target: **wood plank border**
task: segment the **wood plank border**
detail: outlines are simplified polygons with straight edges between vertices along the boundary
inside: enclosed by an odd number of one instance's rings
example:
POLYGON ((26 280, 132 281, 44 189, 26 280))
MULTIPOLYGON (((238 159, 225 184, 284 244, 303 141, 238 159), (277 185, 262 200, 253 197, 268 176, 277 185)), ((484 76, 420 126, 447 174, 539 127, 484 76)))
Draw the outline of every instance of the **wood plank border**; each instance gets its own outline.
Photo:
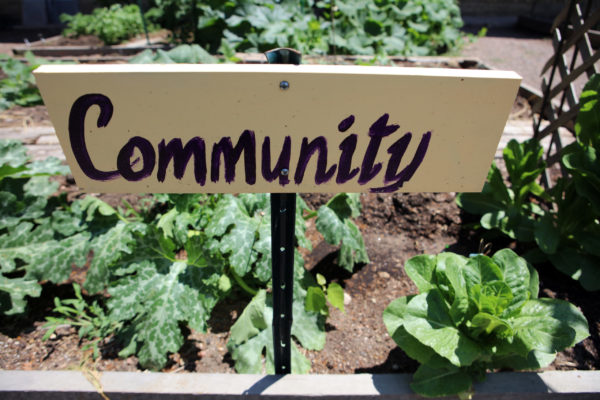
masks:
MULTIPOLYGON (((409 384, 412 378, 410 374, 307 375, 269 376, 236 374, 181 374, 134 372, 99 372, 92 377, 77 371, 0 371, 0 398, 7 400, 26 399, 30 400, 83 399, 101 399, 101 393, 112 400, 151 399, 292 399, 296 400, 333 399, 347 399, 351 400, 376 399, 416 400, 422 398, 410 390, 409 384)), ((598 399, 600 392, 600 371, 548 371, 539 373, 523 372, 489 373, 485 381, 474 385, 474 399, 492 400, 525 398, 535 400, 540 399, 598 399)))

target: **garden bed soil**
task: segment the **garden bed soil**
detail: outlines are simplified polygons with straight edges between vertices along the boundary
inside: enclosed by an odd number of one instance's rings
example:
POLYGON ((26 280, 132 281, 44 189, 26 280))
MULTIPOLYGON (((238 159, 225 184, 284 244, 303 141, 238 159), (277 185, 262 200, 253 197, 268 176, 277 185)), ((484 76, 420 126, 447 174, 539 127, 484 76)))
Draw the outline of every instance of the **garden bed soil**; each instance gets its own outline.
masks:
MULTIPOLYGON (((454 193, 429 193, 409 194, 361 194, 362 213, 356 221, 363 235, 370 260, 369 264, 357 266, 351 275, 336 265, 336 247, 326 244, 310 220, 307 233, 313 245, 313 251, 303 251, 306 267, 313 273, 321 273, 330 281, 338 281, 346 290, 345 313, 333 308, 326 325, 327 341, 323 351, 304 351, 312 363, 311 373, 372 373, 413 372, 418 365, 400 350, 388 335, 381 318, 384 308, 397 297, 417 293, 416 288, 405 274, 403 266, 406 260, 415 255, 452 251, 465 255, 479 251, 481 235, 467 228, 474 220, 456 206, 454 193)), ((82 343, 73 328, 66 326, 60 328, 46 341, 42 341, 44 318, 53 311, 53 297, 74 298, 72 288, 70 282, 60 285, 44 284, 41 298, 29 300, 31 312, 24 318, 0 317, 0 369, 44 370, 81 368, 102 371, 136 371, 139 367, 136 357, 118 359, 119 344, 111 337, 101 345, 101 357, 94 362, 89 354, 81 350, 82 343)), ((234 372, 233 363, 226 349, 229 329, 241 313, 248 298, 234 298, 217 306, 212 314, 207 334, 188 330, 184 344, 179 352, 171 355, 163 372, 234 372)), ((581 287, 548 265, 540 268, 540 295, 567 300, 580 307, 589 322, 591 336, 573 348, 560 353, 549 369, 600 369, 600 300, 597 294, 584 291, 581 287)), ((22 120, 7 121, 6 115, 14 115, 45 125, 48 119, 37 118, 45 112, 41 106, 31 109, 14 109, 0 113, 0 123, 22 125, 22 120)), ((68 192, 70 200, 82 196, 71 177, 57 177, 61 185, 59 190, 68 192)), ((330 195, 304 193, 303 197, 312 209, 327 201, 330 195)), ((512 114, 520 119, 529 113, 526 103, 516 101, 512 114)), ((73 268, 70 281, 82 283, 85 279, 85 268, 73 268)), ((122 195, 100 195, 114 207, 121 204, 122 195)), ((506 246, 515 248, 515 243, 492 241, 492 253, 506 246)), ((135 195, 126 195, 126 200, 135 205, 139 198, 135 195)))
MULTIPOLYGON (((416 288, 404 273, 403 264, 410 257, 422 253, 432 254, 447 250, 466 255, 479 251, 480 237, 474 232, 461 229, 461 223, 470 222, 457 207, 452 193, 435 193, 397 194, 362 194, 363 213, 356 221, 363 234, 371 262, 357 267, 353 274, 349 274, 336 265, 336 248, 323 241, 313 224, 309 223, 308 235, 314 247, 311 252, 305 252, 306 267, 314 273, 318 272, 343 285, 347 294, 345 313, 333 308, 326 325, 327 341, 323 351, 305 351, 312 364, 312 373, 374 373, 413 372, 418 365, 398 349, 387 333, 381 318, 384 308, 397 297, 417 293, 416 288)), ((118 359, 119 345, 111 337, 103 344, 101 357, 93 363, 89 353, 80 350, 81 343, 74 329, 67 326, 60 328, 46 341, 42 341, 44 317, 53 309, 52 297, 73 298, 70 283, 61 285, 44 285, 42 298, 30 300, 31 313, 24 319, 3 317, 0 321, 0 369, 63 369, 84 368, 102 371, 136 371, 139 367, 136 357, 118 359)), ((233 363, 226 349, 229 329, 241 313, 247 299, 237 298, 219 305, 212 313, 209 333, 189 332, 180 352, 170 355, 165 372, 234 372, 233 363)), ((571 349, 562 352, 548 369, 599 369, 600 300, 594 294, 583 291, 579 286, 548 266, 540 270, 541 295, 568 300, 580 307, 590 322, 591 337, 571 349)), ((313 209, 326 201, 329 195, 311 194, 302 196, 313 209)), ((81 282, 85 279, 85 268, 72 270, 71 280, 81 282)), ((64 186, 74 198, 80 193, 62 177, 64 186)), ((119 196, 102 197, 116 206, 120 201, 119 196)), ((130 194, 127 200, 135 202, 136 197, 130 194)))

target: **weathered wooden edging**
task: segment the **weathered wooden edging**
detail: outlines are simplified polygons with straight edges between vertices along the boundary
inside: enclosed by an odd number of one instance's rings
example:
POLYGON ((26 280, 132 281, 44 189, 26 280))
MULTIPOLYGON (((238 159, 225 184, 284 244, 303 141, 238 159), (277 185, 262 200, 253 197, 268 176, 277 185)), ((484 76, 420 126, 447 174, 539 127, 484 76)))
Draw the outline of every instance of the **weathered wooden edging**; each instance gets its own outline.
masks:
MULTIPOLYGON (((178 374, 131 372, 106 372, 95 375, 74 371, 0 371, 0 398, 7 400, 20 399, 43 400, 64 399, 100 399, 100 392, 112 400, 127 399, 292 399, 371 399, 380 398, 405 400, 422 398, 412 392, 408 386, 411 374, 308 375, 267 376, 236 374, 178 374)), ((512 372, 488 374, 486 381, 475 386, 475 399, 594 399, 600 398, 600 371, 548 371, 541 373, 522 373, 512 372)))
POLYGON ((35 56, 50 57, 79 56, 116 54, 123 55, 134 55, 148 49, 154 50, 163 49, 167 49, 171 47, 170 45, 157 44, 153 45, 148 45, 131 47, 117 46, 103 46, 99 47, 87 46, 44 46, 46 47, 24 46, 18 47, 13 49, 13 55, 22 56, 27 52, 32 52, 35 56))

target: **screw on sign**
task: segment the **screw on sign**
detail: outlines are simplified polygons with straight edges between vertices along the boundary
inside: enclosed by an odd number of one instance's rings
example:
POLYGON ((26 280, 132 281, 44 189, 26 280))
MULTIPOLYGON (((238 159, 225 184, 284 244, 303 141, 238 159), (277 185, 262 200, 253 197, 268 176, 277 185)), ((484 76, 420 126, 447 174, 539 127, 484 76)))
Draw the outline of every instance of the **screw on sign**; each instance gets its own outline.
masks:
POLYGON ((274 357, 276 374, 291 373, 291 340, 296 192, 480 192, 520 83, 520 77, 513 72, 469 70, 311 65, 300 65, 300 54, 293 49, 276 49, 266 53, 269 65, 48 65, 39 67, 34 73, 77 185, 85 191, 120 193, 258 193, 271 192, 271 216, 274 357))

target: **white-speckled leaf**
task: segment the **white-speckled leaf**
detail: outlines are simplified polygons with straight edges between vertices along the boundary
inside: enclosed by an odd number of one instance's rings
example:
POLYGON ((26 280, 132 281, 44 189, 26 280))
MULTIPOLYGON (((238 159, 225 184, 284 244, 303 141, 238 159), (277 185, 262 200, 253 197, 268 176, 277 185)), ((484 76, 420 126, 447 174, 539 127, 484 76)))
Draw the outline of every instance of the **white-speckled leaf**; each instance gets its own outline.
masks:
MULTIPOLYGON (((261 290, 255 296, 232 327, 228 348, 235 362, 236 372, 261 374, 265 373, 274 374, 273 353, 273 341, 272 326, 273 310, 265 290, 261 290), (263 354, 267 355, 263 359, 263 354)), ((304 303, 294 302, 294 320, 292 328, 292 335, 304 345, 315 346, 309 348, 316 348, 324 345, 324 328, 322 332, 316 321, 311 319, 304 310, 304 303)), ((310 361, 305 358, 294 343, 292 343, 291 355, 292 359, 292 373, 307 373, 311 366, 310 361)))
POLYGON ((349 218, 352 215, 350 209, 346 210, 347 214, 340 215, 332 208, 326 205, 319 208, 316 222, 316 226, 328 243, 335 245, 340 245, 340 250, 338 264, 351 273, 356 263, 365 263, 369 262, 366 250, 362 236, 358 228, 349 218))
POLYGON ((6 273, 14 270, 18 260, 24 264, 27 278, 40 281, 49 280, 56 283, 60 283, 68 278, 73 264, 81 266, 85 263, 89 244, 89 234, 83 233, 60 240, 54 239, 52 230, 49 225, 38 226, 34 229, 32 223, 25 222, 17 226, 7 234, 0 236, 0 269, 6 273))
POLYGON ((25 296, 34 297, 39 297, 41 293, 41 286, 36 281, 23 278, 14 278, 10 279, 0 275, 0 312, 8 315, 19 314, 24 312, 27 301, 25 300, 25 296), (8 296, 2 296, 1 292, 5 292, 8 296), (7 304, 3 304, 5 300, 7 300, 7 304))
POLYGON ((108 304, 111 319, 121 321, 132 320, 138 345, 138 356, 142 367, 156 370, 161 368, 166 364, 168 352, 177 352, 183 343, 183 338, 179 326, 182 321, 187 321, 192 329, 204 330, 211 311, 217 301, 213 294, 218 289, 203 286, 202 269, 188 265, 183 261, 170 262, 164 258, 163 261, 143 261, 132 266, 133 274, 121 278, 109 291, 111 298, 108 304))
POLYGON ((224 254, 229 254, 229 261, 234 270, 238 275, 243 276, 247 274, 256 260, 258 255, 253 250, 260 223, 260 219, 249 216, 243 202, 239 199, 230 195, 226 195, 220 200, 212 217, 211 221, 207 227, 206 232, 209 237, 222 236, 220 247, 220 251, 224 254))
POLYGON ((19 140, 0 140, 0 166, 4 165, 8 165, 15 168, 25 165, 29 160, 26 149, 19 140))
POLYGON ((258 259, 254 271, 254 276, 263 282, 267 282, 271 279, 272 273, 271 239, 271 231, 270 218, 266 216, 260 222, 258 230, 258 235, 259 237, 254 246, 254 251, 258 253, 258 259))
POLYGON ((91 294, 103 290, 108 281, 109 275, 109 268, 124 254, 130 254, 133 250, 135 242, 134 232, 143 230, 146 225, 139 223, 126 223, 121 221, 105 233, 95 238, 92 243, 93 257, 91 264, 86 276, 86 280, 84 286, 91 294))
POLYGON ((47 204, 47 199, 43 197, 27 196, 24 198, 18 198, 13 193, 2 191, 4 192, 0 192, 0 229, 11 228, 22 222, 29 221, 38 218, 43 217, 45 208, 47 204))

